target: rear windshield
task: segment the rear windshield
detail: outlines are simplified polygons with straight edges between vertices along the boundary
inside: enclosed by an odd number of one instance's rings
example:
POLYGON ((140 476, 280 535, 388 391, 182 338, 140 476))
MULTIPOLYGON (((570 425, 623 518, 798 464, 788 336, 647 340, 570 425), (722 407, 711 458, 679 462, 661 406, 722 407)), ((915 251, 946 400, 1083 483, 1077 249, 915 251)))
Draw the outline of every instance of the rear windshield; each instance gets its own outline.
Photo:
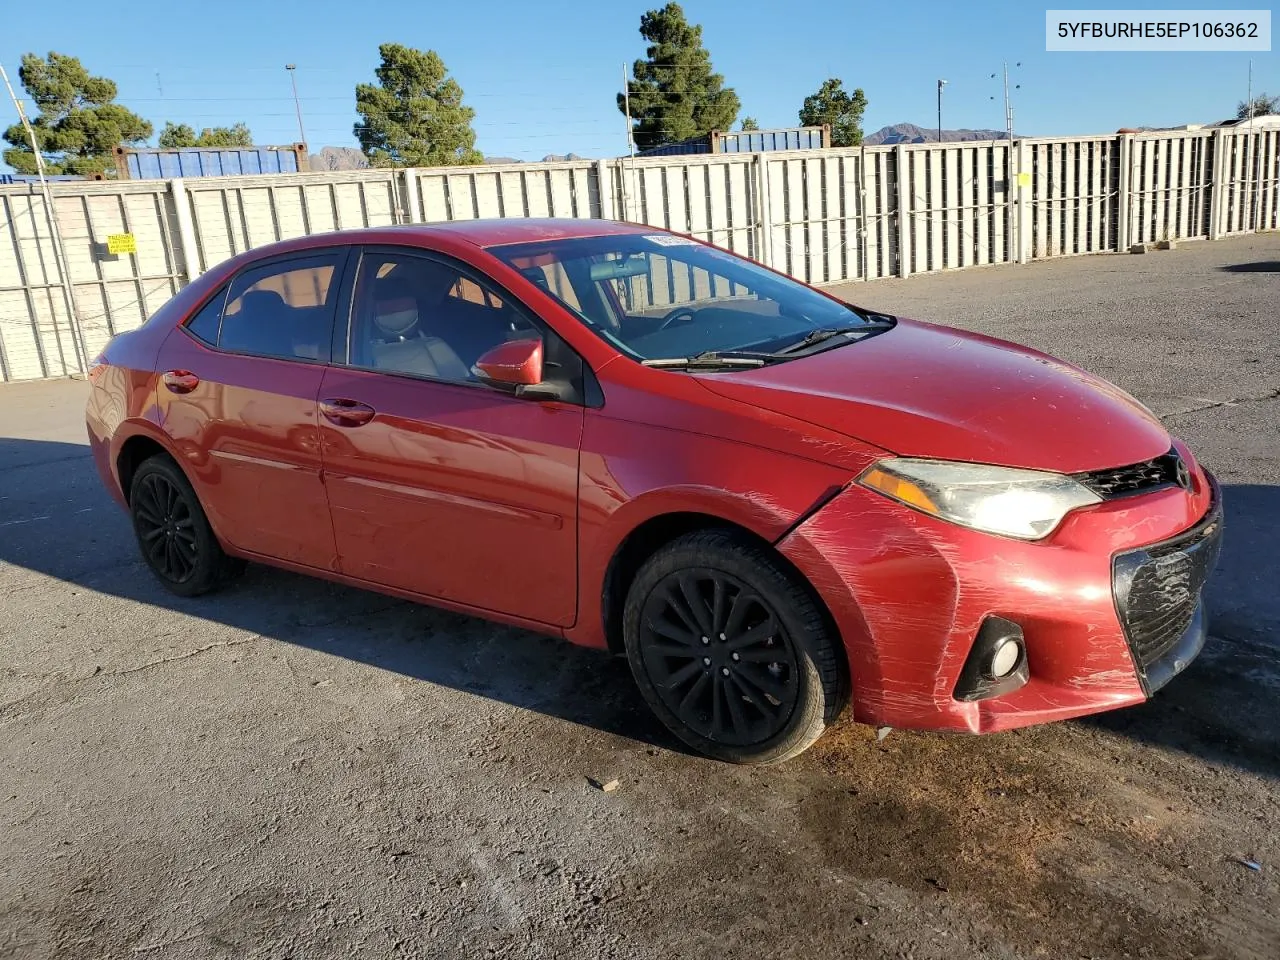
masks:
POLYGON ((794 342, 817 329, 857 326, 865 320, 849 306, 729 252, 682 237, 654 233, 540 241, 536 243, 490 247, 489 252, 510 265, 563 304, 598 335, 635 358, 645 360, 693 356, 708 351, 769 351, 794 342))

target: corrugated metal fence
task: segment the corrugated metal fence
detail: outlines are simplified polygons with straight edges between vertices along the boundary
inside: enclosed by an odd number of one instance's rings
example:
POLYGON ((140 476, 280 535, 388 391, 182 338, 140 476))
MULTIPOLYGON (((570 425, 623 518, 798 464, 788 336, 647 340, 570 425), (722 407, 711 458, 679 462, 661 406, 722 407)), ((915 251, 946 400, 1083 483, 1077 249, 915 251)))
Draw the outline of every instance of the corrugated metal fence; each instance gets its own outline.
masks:
POLYGON ((1224 128, 1189 132, 760 153, 402 170, 381 170, 157 181, 55 184, 51 213, 35 184, 0 186, 0 381, 75 373, 80 363, 66 304, 73 304, 89 357, 114 334, 137 326, 192 277, 235 254, 279 239, 342 228, 494 217, 601 217, 637 221, 692 234, 816 284, 861 280, 1031 259, 1122 250, 1134 243, 1280 229, 1280 132, 1224 128), (138 253, 110 255, 105 238, 121 232, 135 235, 138 253), (53 230, 61 234, 70 277, 59 272, 53 230))

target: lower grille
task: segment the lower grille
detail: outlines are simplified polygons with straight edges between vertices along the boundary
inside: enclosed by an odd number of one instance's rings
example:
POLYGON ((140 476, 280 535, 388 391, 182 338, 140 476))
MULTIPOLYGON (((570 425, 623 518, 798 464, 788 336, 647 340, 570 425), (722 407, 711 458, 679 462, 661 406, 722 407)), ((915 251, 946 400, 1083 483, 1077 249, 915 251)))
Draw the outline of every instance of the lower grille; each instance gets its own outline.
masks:
POLYGON ((1140 674, 1145 680, 1147 669, 1171 651, 1190 627, 1200 603, 1202 589, 1216 562, 1220 547, 1222 528, 1220 507, 1215 506, 1201 523, 1183 535, 1163 543, 1117 555, 1113 567, 1113 583, 1118 613, 1140 674))

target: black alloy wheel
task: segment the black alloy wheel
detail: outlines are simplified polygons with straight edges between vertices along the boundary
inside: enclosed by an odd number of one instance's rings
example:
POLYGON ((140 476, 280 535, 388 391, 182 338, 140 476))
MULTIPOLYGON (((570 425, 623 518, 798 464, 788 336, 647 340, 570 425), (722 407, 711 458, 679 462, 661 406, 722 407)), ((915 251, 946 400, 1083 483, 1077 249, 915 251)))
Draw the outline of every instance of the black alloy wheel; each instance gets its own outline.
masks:
POLYGON ((199 547, 190 504, 170 478, 160 472, 147 473, 135 487, 134 498, 135 527, 141 546, 152 569, 165 580, 178 584, 188 581, 196 570, 199 547))
POLYGON ((784 729, 795 708, 798 692, 798 668, 794 647, 770 605, 752 589, 733 576, 717 570, 702 569, 673 572, 658 583, 644 605, 641 623, 641 646, 646 670, 664 704, 696 734, 729 746, 744 747, 767 741, 784 729))
POLYGON ((176 594, 189 597, 209 592, 244 570, 244 561, 226 555, 214 534, 194 489, 177 464, 166 455, 155 455, 139 465, 133 476, 128 498, 135 532, 143 558, 164 586, 176 594))
POLYGON ((631 583, 623 611, 622 638, 633 675, 649 707, 674 734, 701 754, 728 762, 760 764, 781 762, 806 750, 837 717, 848 699, 848 663, 837 635, 811 586, 769 545, 733 529, 709 528, 681 535, 659 549, 642 564, 631 583))

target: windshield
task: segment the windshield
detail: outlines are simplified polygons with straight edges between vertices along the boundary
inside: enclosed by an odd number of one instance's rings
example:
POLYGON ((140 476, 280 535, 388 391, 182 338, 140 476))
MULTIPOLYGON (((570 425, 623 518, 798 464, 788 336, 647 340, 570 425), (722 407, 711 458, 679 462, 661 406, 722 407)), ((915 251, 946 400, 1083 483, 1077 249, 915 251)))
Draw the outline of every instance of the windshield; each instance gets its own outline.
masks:
POLYGON ((739 352, 776 361, 802 355, 811 346, 815 351, 826 337, 815 332, 870 331, 886 318, 871 318, 806 286, 725 251, 674 235, 656 233, 577 238, 492 247, 488 251, 512 266, 578 316, 595 333, 642 362, 739 352))

